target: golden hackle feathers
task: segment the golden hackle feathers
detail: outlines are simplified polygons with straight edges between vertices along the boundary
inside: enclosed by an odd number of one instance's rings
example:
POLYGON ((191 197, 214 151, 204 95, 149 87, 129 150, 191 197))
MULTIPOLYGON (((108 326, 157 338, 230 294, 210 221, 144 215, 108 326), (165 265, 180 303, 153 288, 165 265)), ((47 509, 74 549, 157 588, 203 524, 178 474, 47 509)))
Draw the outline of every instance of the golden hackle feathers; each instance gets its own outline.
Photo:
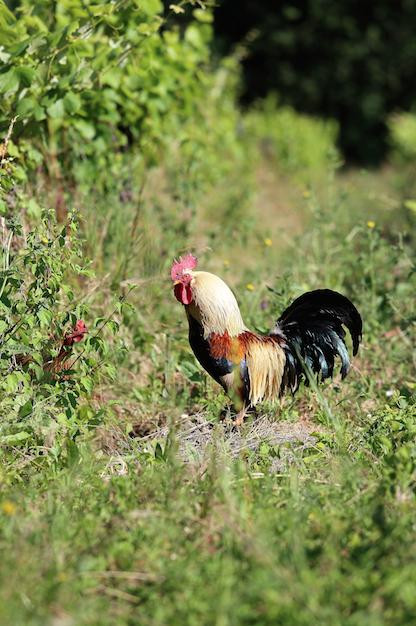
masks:
POLYGON ((206 338, 213 333, 221 335, 227 333, 232 337, 236 336, 246 330, 238 305, 237 301, 231 290, 222 279, 208 272, 196 271, 192 271, 191 287, 194 300, 189 307, 189 313, 202 324, 204 331, 204 337, 206 338))

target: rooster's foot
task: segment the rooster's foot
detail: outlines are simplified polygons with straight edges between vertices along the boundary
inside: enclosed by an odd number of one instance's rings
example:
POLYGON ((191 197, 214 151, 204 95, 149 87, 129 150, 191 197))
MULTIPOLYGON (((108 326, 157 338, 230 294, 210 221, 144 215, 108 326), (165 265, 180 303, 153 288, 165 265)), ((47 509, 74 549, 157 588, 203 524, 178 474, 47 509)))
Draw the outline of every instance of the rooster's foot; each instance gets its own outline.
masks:
POLYGON ((239 427, 243 424, 245 416, 248 410, 244 409, 237 414, 233 422, 233 424, 235 427, 239 427))

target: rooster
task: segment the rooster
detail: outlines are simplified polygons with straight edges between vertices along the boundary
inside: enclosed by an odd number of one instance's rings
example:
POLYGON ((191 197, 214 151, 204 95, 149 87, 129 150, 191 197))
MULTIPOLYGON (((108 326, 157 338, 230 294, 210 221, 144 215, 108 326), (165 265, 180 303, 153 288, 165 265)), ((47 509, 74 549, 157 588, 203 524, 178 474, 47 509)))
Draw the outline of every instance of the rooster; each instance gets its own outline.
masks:
POLYGON ((314 373, 323 380, 333 375, 335 357, 339 355, 341 362, 341 377, 346 378, 350 365, 343 326, 347 326, 352 339, 353 355, 357 354, 362 335, 362 319, 355 306, 344 296, 326 288, 305 293, 296 299, 282 314, 269 334, 263 335, 250 331, 244 323, 235 296, 224 281, 212 273, 196 270, 197 260, 191 253, 174 261, 171 270, 175 297, 185 308, 189 326, 189 342, 198 361, 216 382, 220 384, 231 399, 238 413, 233 424, 240 427, 247 413, 263 400, 272 401, 280 398, 287 389, 295 394, 303 378, 307 383, 314 373))

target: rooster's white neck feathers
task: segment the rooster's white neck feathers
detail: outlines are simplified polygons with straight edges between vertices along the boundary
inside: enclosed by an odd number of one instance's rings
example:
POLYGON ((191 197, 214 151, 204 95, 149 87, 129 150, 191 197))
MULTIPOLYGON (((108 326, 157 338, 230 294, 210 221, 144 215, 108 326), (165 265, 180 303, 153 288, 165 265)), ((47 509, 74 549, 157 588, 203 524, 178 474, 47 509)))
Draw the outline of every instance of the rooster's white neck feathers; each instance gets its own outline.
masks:
POLYGON ((208 272, 198 271, 188 272, 192 275, 191 286, 193 298, 192 302, 188 307, 188 312, 202 324, 204 331, 204 337, 206 338, 212 333, 221 335, 228 333, 231 337, 236 336, 243 332, 247 329, 244 323, 235 297, 231 290, 223 280, 217 276, 208 272))

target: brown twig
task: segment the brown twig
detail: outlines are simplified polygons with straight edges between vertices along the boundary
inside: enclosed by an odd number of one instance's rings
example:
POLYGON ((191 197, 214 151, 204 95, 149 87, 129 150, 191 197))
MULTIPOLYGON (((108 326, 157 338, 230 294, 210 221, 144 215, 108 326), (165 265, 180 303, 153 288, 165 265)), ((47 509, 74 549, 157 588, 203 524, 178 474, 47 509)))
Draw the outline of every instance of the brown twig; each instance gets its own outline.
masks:
POLYGON ((7 153, 8 144, 11 138, 11 137, 13 130, 14 125, 18 117, 19 116, 15 116, 11 121, 5 138, 3 142, 0 146, 0 167, 3 167, 4 161, 6 157, 7 153))

